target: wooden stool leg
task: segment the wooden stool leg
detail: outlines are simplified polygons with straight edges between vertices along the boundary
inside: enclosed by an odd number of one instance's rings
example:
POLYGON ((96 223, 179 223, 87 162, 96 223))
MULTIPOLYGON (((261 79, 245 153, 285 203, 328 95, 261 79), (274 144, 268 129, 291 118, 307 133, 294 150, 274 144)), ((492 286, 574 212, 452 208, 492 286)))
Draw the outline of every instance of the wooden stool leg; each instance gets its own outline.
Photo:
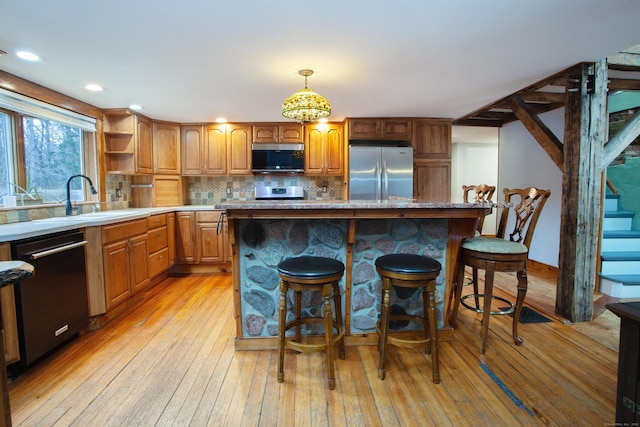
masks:
POLYGON ((489 323, 491 315, 491 305, 493 297, 493 287, 495 268, 495 263, 491 262, 487 262, 487 267, 485 271, 484 298, 482 322, 481 348, 480 353, 484 354, 486 349, 486 344, 489 331, 489 323))
POLYGON ((334 348, 333 333, 333 317, 331 304, 332 304, 332 284, 327 284, 322 287, 323 298, 324 302, 323 311, 326 347, 328 372, 327 371, 329 389, 332 390, 335 388, 334 348))
POLYGON ((453 305, 449 321, 450 325, 454 328, 457 318, 457 314, 459 306, 461 303, 462 290, 464 279, 464 274, 465 266, 463 262, 459 261, 458 265, 457 274, 457 280, 455 284, 454 293, 453 291, 454 297, 453 305))
POLYGON ((475 297, 474 296, 475 301, 475 305, 476 309, 479 309, 479 298, 478 293, 479 295, 478 276, 478 269, 474 267, 472 269, 472 277, 474 293, 475 297))
POLYGON ((385 277, 383 280, 381 310, 380 329, 381 331, 379 339, 379 366, 378 373, 379 379, 384 380, 385 378, 385 370, 384 366, 387 346, 387 335, 389 326, 390 306, 390 287, 391 289, 390 279, 385 277))
MULTIPOLYGON (((342 308, 340 291, 339 286, 339 282, 335 282, 333 285, 333 289, 334 309, 335 313, 336 321, 344 330, 345 324, 344 326, 343 319, 342 308)), ((341 360, 345 359, 344 334, 343 337, 339 340, 338 345, 339 356, 341 360)))
MULTIPOLYGON (((294 311, 296 320, 301 318, 301 297, 302 291, 294 291, 294 311)), ((301 325, 297 324, 295 328, 295 339, 297 342, 301 342, 301 325)))
POLYGON ((280 287, 279 309, 278 326, 278 382, 282 383, 284 379, 284 359, 285 337, 286 313, 286 298, 287 286, 284 281, 280 280, 280 287))
MULTIPOLYGON (((423 319, 428 322, 429 316, 429 311, 428 302, 429 300, 428 283, 426 287, 422 289, 423 311, 423 319)), ((424 335, 425 339, 431 339, 430 330, 428 325, 424 322, 424 335)), ((425 347, 425 354, 431 354, 433 341, 429 341, 425 347)))
POLYGON ((517 271, 518 288, 513 321, 513 338, 516 345, 520 345, 523 343, 523 339, 518 335, 518 327, 521 311, 528 287, 528 283, 526 270, 517 271))
POLYGON ((428 319, 428 325, 425 325, 425 330, 429 329, 429 334, 431 350, 432 366, 432 378, 434 383, 436 384, 440 383, 439 362, 438 337, 438 331, 436 315, 437 313, 435 301, 435 283, 430 283, 428 286, 426 306, 428 307, 426 319, 428 319))

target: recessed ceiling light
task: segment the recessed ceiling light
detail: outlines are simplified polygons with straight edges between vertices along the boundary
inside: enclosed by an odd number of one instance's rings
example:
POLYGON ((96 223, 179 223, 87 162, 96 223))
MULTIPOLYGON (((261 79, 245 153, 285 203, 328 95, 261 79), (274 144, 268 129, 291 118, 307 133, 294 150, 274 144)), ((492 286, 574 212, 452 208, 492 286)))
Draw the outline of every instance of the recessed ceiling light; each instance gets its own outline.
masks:
POLYGON ((87 84, 86 86, 85 84, 85 89, 89 90, 90 91, 94 91, 96 92, 101 91, 103 90, 102 86, 101 86, 97 84, 87 84))
POLYGON ((143 107, 140 105, 136 104, 132 104, 128 107, 132 110, 141 110, 143 107))
POLYGON ((225 123, 228 121, 224 118, 220 117, 215 120, 217 124, 218 123, 225 123))
POLYGON ((30 61, 36 61, 41 60, 39 56, 33 53, 25 51, 18 51, 16 54, 19 58, 30 61))

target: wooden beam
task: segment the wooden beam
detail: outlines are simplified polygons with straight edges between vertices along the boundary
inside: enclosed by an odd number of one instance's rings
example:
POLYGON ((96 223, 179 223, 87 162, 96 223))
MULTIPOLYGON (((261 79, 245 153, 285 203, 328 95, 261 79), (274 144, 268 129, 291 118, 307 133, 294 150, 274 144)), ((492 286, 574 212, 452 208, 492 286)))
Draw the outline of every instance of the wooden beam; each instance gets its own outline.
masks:
POLYGON ((605 145, 600 168, 602 170, 606 169, 610 163, 620 155, 628 145, 632 143, 640 134, 640 111, 638 111, 630 121, 625 126, 620 132, 605 145))
POLYGON ((640 90, 640 79, 611 79, 608 85, 609 91, 612 92, 618 90, 640 90))
POLYGON ((520 95, 515 95, 508 99, 515 115, 529 131, 543 149, 561 171, 564 169, 563 150, 563 145, 542 121, 537 115, 533 114, 529 108, 522 99, 520 95))
POLYGON ((556 312, 574 322, 591 321, 593 314, 593 296, 597 274, 598 246, 600 233, 601 197, 601 155, 605 140, 607 64, 604 60, 594 65, 588 64, 581 64, 570 70, 565 111, 564 154, 564 169, 562 187, 561 228, 558 277, 556 299, 556 312))

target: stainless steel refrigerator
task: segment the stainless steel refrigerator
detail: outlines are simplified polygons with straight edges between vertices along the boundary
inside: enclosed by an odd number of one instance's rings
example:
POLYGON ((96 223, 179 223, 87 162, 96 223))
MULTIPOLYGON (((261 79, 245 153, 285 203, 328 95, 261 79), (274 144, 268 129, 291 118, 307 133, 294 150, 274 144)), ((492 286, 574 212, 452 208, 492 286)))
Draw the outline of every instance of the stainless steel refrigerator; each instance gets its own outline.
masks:
POLYGON ((349 199, 354 200, 378 200, 401 199, 411 199, 413 195, 413 151, 411 147, 395 147, 361 146, 349 145, 349 199))

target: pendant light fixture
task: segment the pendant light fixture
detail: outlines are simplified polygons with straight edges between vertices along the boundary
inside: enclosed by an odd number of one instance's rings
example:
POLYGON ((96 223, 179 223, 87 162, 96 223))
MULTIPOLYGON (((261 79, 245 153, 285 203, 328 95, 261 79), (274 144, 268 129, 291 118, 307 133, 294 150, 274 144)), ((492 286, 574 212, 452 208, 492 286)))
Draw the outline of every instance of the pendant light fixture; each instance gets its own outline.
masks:
POLYGON ((305 88, 299 91, 285 99, 282 105, 282 116, 295 120, 299 123, 314 122, 322 118, 328 117, 331 113, 330 103, 326 99, 320 95, 307 88, 307 78, 313 74, 313 70, 307 69, 299 70, 299 74, 305 77, 305 88))

